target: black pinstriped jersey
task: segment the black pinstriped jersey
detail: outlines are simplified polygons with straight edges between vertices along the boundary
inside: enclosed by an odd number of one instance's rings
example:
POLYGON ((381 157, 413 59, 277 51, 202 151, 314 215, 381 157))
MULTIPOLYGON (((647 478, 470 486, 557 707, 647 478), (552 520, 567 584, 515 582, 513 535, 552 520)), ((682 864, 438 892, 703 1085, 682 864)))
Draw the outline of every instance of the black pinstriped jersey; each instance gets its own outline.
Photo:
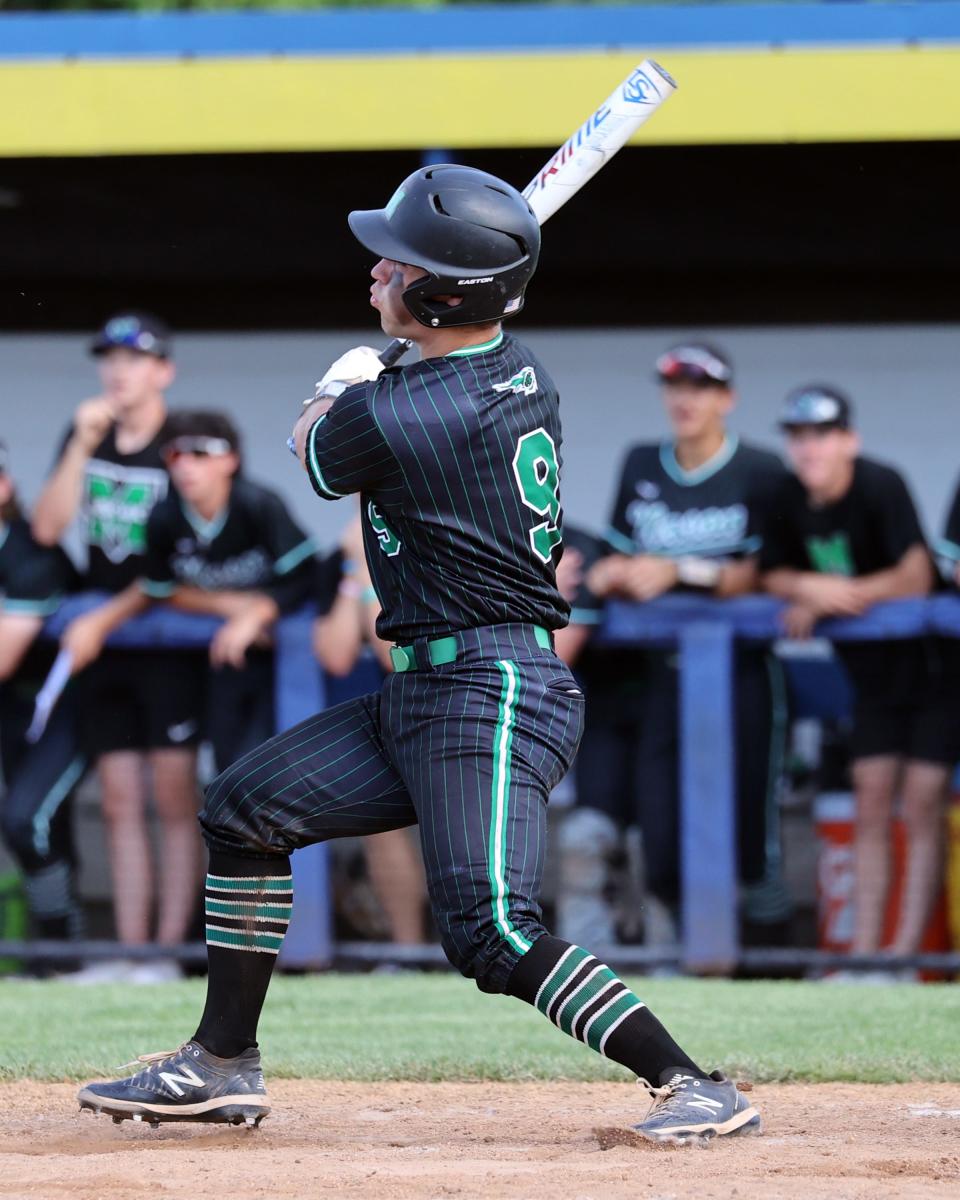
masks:
POLYGON ((557 389, 536 357, 510 335, 499 334, 487 343, 386 371, 373 383, 351 386, 312 428, 307 439, 307 469, 315 491, 327 500, 360 491, 367 561, 382 610, 377 629, 382 638, 403 642, 463 629, 513 622, 536 623, 555 630, 566 624, 569 608, 555 586, 555 563, 560 554, 562 517, 559 493, 561 435, 557 389))
POLYGON ((633 446, 626 456, 607 536, 612 547, 624 553, 677 557, 734 558, 759 552, 762 543, 763 525, 769 514, 769 497, 787 476, 786 468, 774 454, 739 442, 735 436, 729 435, 716 455, 695 470, 684 470, 677 461, 672 443, 633 446))

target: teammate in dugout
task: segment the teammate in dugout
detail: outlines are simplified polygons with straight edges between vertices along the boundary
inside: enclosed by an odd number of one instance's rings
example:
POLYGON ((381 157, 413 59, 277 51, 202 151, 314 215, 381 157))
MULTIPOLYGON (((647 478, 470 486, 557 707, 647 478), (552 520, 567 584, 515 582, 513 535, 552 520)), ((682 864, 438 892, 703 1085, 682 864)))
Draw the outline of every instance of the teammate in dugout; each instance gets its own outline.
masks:
MULTIPOLYGON (((156 941, 163 945, 183 942, 193 910, 202 849, 196 826, 196 748, 200 732, 203 656, 189 651, 108 649, 82 678, 81 731, 84 749, 97 766, 113 883, 115 924, 121 946, 151 942, 154 900, 157 908, 156 941), (146 814, 148 778, 159 820, 161 849, 155 886, 146 814)), ((93 661, 103 642, 103 624, 129 613, 129 584, 142 573, 148 516, 167 491, 169 479, 160 453, 160 432, 168 414, 164 395, 175 378, 170 332, 158 318, 142 313, 124 313, 107 321, 89 347, 97 362, 102 392, 79 406, 33 514, 33 534, 42 545, 55 546, 77 517, 88 558, 83 586, 111 596, 104 604, 74 620, 63 634, 62 646, 72 654, 76 671, 93 661)), ((173 959, 136 963, 120 958, 89 966, 80 981, 160 982, 182 974, 173 959)))
POLYGON ((76 687, 69 687, 35 745, 25 738, 33 717, 36 697, 56 655, 56 645, 37 639, 45 618, 56 611, 65 593, 75 587, 75 571, 61 548, 42 547, 34 540, 17 501, 13 480, 8 472, 5 446, 0 442, 0 758, 5 786, 0 812, 0 830, 21 871, 34 937, 63 940, 80 935, 82 916, 75 894, 75 855, 71 825, 71 797, 87 766, 76 733, 76 687))
MULTIPOLYGON (((766 589, 790 603, 783 620, 789 636, 807 638, 821 616, 860 616, 879 601, 927 594, 933 583, 933 567, 916 511, 904 480, 895 469, 860 455, 860 439, 852 427, 852 407, 847 397, 833 386, 809 385, 796 388, 785 400, 781 420, 794 473, 784 481, 776 501, 777 520, 770 527, 761 555, 766 589)), ((872 954, 881 949, 890 873, 890 825, 897 794, 909 841, 900 919, 890 949, 895 954, 917 953, 942 879, 944 802, 950 772, 960 750, 955 703, 943 704, 935 642, 915 638, 880 642, 837 642, 835 649, 851 677, 855 694, 851 750, 856 801, 853 953, 872 954)))
MULTIPOLYGON (((724 597, 758 589, 758 556, 774 490, 787 474, 777 455, 742 442, 726 425, 736 401, 732 364, 722 350, 694 341, 667 349, 654 364, 672 436, 660 442, 635 445, 626 453, 606 539, 615 553, 600 557, 591 549, 574 623, 563 642, 568 663, 577 655, 588 695, 598 695, 589 709, 577 765, 578 803, 560 836, 583 877, 602 878, 602 857, 615 847, 621 827, 636 822, 642 830, 646 881, 662 936, 669 930, 679 899, 678 661, 675 650, 607 651, 587 645, 592 626, 602 615, 597 599, 615 597, 644 602, 677 589, 724 597), (594 864, 584 862, 592 847, 594 864)), ((779 663, 765 647, 737 644, 735 693, 739 874, 743 890, 742 913, 752 940, 779 942, 791 906, 780 879, 776 797, 786 736, 785 688, 779 663)))
POLYGON ((382 608, 377 633, 393 641, 393 670, 380 692, 324 711, 245 757, 211 784, 201 820, 211 853, 207 891, 208 993, 195 1036, 175 1052, 155 1056, 132 1078, 82 1088, 80 1105, 123 1119, 257 1121, 269 1110, 256 1041, 257 1022, 292 906, 290 853, 315 841, 419 824, 432 910, 450 962, 488 993, 508 993, 533 1005, 566 1032, 637 1073, 655 1098, 654 1108, 637 1127, 646 1137, 671 1140, 755 1130, 760 1116, 730 1080, 701 1070, 627 986, 585 950, 551 936, 542 926, 538 895, 544 855, 547 797, 573 761, 582 728, 584 695, 552 649, 552 631, 565 625, 569 608, 556 590, 554 565, 562 543, 559 485, 561 431, 556 388, 537 357, 501 329, 501 319, 518 311, 539 255, 539 227, 526 201, 509 184, 470 168, 444 165, 421 169, 404 181, 383 210, 352 212, 348 222, 358 240, 377 257, 370 296, 386 333, 415 340, 422 360, 383 371, 374 350, 355 349, 333 366, 294 431, 296 450, 319 497, 329 500, 360 491, 367 562, 382 608))

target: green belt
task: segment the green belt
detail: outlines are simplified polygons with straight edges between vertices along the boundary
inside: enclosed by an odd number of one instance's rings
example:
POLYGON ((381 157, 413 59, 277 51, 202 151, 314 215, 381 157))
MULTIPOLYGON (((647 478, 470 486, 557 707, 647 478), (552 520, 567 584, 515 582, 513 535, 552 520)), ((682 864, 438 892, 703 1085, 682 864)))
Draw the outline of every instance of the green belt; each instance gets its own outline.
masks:
MULTIPOLYGON (((426 644, 430 665, 434 667, 445 665, 456 661, 459 649, 457 636, 447 636, 430 640, 426 644)), ((390 657, 395 672, 401 673, 418 667, 414 645, 403 646, 395 645, 390 647, 390 657)), ((550 634, 545 628, 538 626, 531 626, 537 645, 545 649, 552 649, 552 642, 550 634)))

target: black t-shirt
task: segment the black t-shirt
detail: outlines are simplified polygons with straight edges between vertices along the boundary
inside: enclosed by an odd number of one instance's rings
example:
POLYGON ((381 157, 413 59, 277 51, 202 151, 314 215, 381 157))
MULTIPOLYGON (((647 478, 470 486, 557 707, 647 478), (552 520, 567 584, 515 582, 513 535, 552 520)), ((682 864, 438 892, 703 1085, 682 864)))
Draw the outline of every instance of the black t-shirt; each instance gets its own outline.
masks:
MULTIPOLYGON (((8 525, 0 525, 0 612, 46 618, 57 609, 64 595, 76 586, 75 573, 69 559, 59 547, 44 547, 34 541, 27 521, 17 518, 8 525)), ((56 643, 37 639, 31 646, 17 670, 17 680, 42 680, 52 663, 57 651, 56 643)))
MULTIPOLYGON (((114 427, 109 432, 88 460, 84 471, 80 510, 82 537, 88 549, 88 561, 84 582, 91 589, 117 593, 134 581, 142 572, 148 518, 155 504, 167 494, 169 479, 160 456, 160 435, 134 454, 121 454, 117 449, 114 427)), ((63 438, 60 450, 61 456, 73 432, 71 427, 63 438)))
POLYGON ((499 334, 488 343, 384 371, 376 381, 348 388, 311 430, 307 440, 307 470, 316 493, 329 500, 360 491, 366 558, 381 607, 377 633, 385 640, 403 642, 459 630, 510 622, 535 623, 553 630, 566 625, 569 608, 556 589, 554 564, 562 538, 559 487, 561 433, 557 390, 535 355, 509 335, 499 334))
POLYGON ((913 546, 924 544, 924 536, 913 501, 903 477, 893 468, 863 457, 856 459, 852 483, 847 493, 835 504, 813 508, 800 481, 792 474, 783 481, 773 501, 775 516, 767 527, 761 557, 762 569, 789 568, 855 577, 894 567, 913 546))
POLYGON ((672 443, 636 445, 629 450, 624 462, 607 536, 612 548, 627 554, 646 554, 674 558, 690 556, 717 559, 739 558, 759 552, 770 507, 770 496, 788 473, 775 454, 741 443, 736 436, 729 434, 720 450, 699 468, 688 471, 679 466, 672 443))
POLYGON ((179 584, 209 591, 254 590, 270 594, 282 612, 292 611, 308 599, 313 589, 315 544, 296 523, 278 495, 268 489, 241 477, 233 481, 227 508, 211 521, 205 521, 186 504, 174 490, 156 505, 148 518, 142 586, 145 593, 156 599, 168 598, 179 584))

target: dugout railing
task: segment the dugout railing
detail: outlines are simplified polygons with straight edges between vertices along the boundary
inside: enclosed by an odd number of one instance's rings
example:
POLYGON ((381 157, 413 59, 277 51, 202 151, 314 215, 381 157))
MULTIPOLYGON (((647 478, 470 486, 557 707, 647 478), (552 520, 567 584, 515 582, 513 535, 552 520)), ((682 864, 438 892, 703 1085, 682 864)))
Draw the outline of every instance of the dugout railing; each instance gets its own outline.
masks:
MULTIPOLYGON (((772 643, 780 637, 780 602, 762 595, 723 600, 675 594, 645 604, 610 603, 596 638, 609 646, 672 646, 678 650, 680 677, 680 760, 682 925, 679 945, 654 949, 630 946, 591 947, 618 969, 676 966, 695 972, 725 974, 739 968, 755 971, 862 969, 891 966, 889 957, 836 955, 806 948, 742 948, 739 944, 735 829, 734 642, 772 643)), ((413 965, 440 965, 445 961, 440 945, 407 946, 370 942, 334 941, 327 848, 321 844, 298 851, 292 858, 296 903, 280 961, 291 969, 319 969, 335 964, 374 964, 385 960, 413 965)), ((942 596, 879 603, 861 618, 823 620, 816 634, 832 641, 894 640, 931 634, 960 638, 960 597, 942 596)), ((311 651, 312 611, 305 610, 281 619, 276 628, 275 710, 278 730, 288 728, 325 706, 325 682, 311 651)), ((220 621, 158 606, 115 631, 109 644, 137 648, 202 648, 208 645, 220 621)), ((116 956, 117 944, 112 941, 44 943, 2 941, 0 956, 52 960, 116 956)), ((72 618, 91 608, 103 598, 86 594, 70 598, 45 624, 44 635, 55 639, 72 618)), ((202 944, 124 948, 131 957, 176 956, 186 963, 206 960, 202 944)), ((897 960, 903 966, 960 973, 960 953, 921 954, 897 960)))

